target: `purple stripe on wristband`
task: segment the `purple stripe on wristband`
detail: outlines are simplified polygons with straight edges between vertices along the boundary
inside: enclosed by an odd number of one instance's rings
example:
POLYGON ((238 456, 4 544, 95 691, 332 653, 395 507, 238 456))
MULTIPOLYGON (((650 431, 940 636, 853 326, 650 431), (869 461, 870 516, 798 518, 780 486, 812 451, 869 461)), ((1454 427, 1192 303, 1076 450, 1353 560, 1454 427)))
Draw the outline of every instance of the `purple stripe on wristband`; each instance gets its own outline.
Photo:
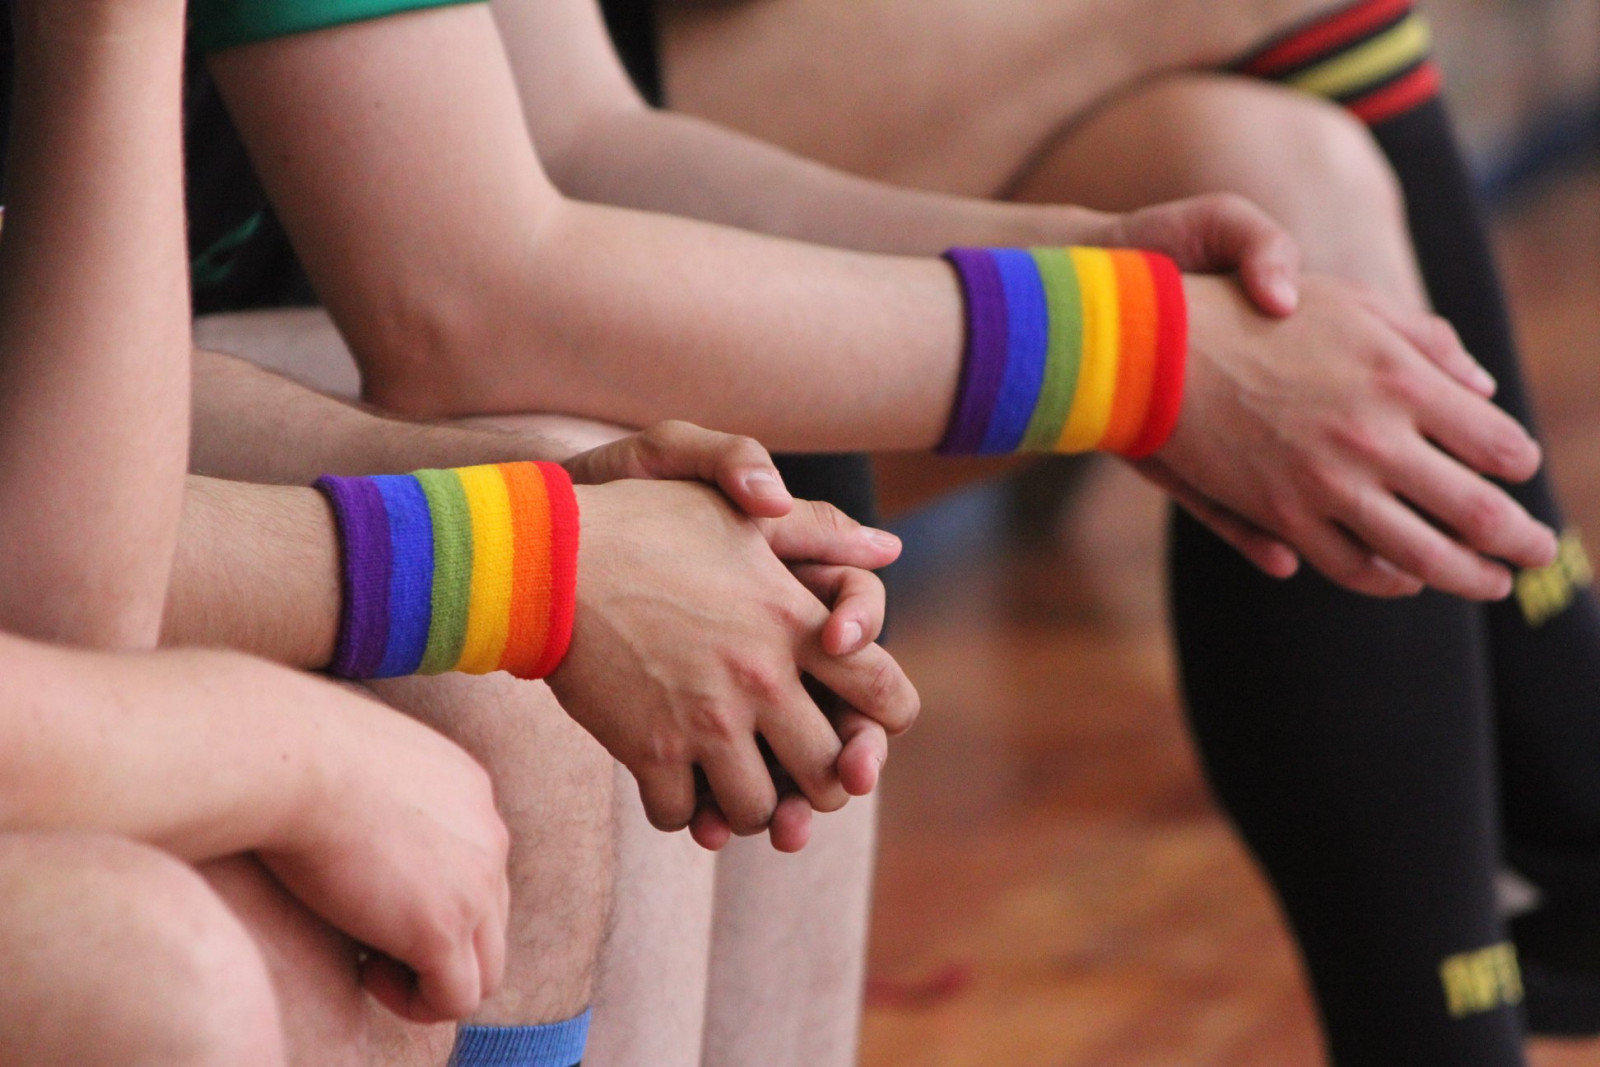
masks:
POLYGON ((314 484, 330 501, 339 529, 343 553, 342 576, 343 605, 338 643, 330 670, 337 675, 352 678, 372 677, 383 660, 388 640, 390 587, 393 556, 388 517, 381 492, 370 479, 323 476, 314 484))
POLYGON ((944 256, 954 266, 960 278, 965 299, 967 334, 965 357, 957 398, 946 434, 936 450, 942 454, 971 454, 976 452, 984 439, 1005 372, 1009 342, 1009 318, 1001 276, 992 254, 985 248, 952 248, 944 256))

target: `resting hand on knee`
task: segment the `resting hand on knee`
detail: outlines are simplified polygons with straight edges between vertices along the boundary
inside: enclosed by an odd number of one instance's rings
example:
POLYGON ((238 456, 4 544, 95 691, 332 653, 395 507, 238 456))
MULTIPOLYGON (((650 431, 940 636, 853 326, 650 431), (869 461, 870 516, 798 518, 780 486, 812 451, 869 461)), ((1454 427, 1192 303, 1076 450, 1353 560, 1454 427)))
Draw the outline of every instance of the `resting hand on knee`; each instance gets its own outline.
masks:
POLYGON ((1192 197, 1123 214, 1105 216, 1099 227, 1073 237, 1073 243, 1110 247, 1134 248, 1161 252, 1171 257, 1183 271, 1193 273, 1237 273, 1246 294, 1261 312, 1278 318, 1293 313, 1299 301, 1301 253, 1298 244, 1281 225, 1248 199, 1232 194, 1212 194, 1192 197))
POLYGON ((284 676, 278 684, 303 686, 300 706, 316 717, 321 742, 306 798, 273 843, 259 851, 263 862, 303 904, 375 952, 363 966, 362 983, 387 1008, 414 1022, 433 1022, 466 1017, 497 987, 503 970, 509 893, 506 871, 508 836, 495 808, 488 776, 471 758, 443 737, 385 707, 300 676, 284 676))
POLYGON ((1357 591, 1375 595, 1407 595, 1427 586, 1479 600, 1507 596, 1512 578, 1499 559, 1517 566, 1542 566, 1555 554, 1555 535, 1479 474, 1516 482, 1530 478, 1540 466, 1540 449, 1521 426, 1486 400, 1482 386, 1471 385, 1470 358, 1425 316, 1394 326, 1400 315, 1354 285, 1308 277, 1298 313, 1277 324, 1254 313, 1230 283, 1190 276, 1188 288, 1193 327, 1186 401, 1173 438, 1154 457, 1164 469, 1210 500, 1294 547, 1328 578, 1357 591))

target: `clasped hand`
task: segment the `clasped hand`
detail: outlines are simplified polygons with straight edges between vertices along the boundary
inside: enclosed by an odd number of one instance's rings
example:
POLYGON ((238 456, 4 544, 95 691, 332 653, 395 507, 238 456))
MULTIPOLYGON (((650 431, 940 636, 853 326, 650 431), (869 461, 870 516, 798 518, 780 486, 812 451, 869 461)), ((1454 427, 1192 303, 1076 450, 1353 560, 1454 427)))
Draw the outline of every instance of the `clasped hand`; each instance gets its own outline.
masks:
POLYGON ((687 827, 705 848, 721 848, 730 835, 769 831, 775 848, 795 852, 808 841, 811 811, 830 812, 873 789, 887 750, 886 736, 907 730, 920 710, 917 694, 896 662, 876 643, 884 617, 884 586, 870 571, 896 559, 900 544, 892 535, 863 527, 828 505, 791 499, 766 451, 755 442, 678 423, 667 423, 569 460, 582 512, 577 613, 571 652, 549 682, 565 709, 634 774, 651 824, 670 832, 687 827))

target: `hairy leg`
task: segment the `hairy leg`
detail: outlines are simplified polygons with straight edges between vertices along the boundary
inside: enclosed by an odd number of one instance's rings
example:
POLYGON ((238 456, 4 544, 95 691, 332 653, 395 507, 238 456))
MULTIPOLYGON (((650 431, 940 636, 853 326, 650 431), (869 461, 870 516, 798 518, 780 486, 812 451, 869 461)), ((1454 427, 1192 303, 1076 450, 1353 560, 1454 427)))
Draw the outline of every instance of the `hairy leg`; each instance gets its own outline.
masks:
POLYGON ((716 858, 695 844, 686 833, 662 834, 647 822, 632 775, 616 765, 615 813, 618 838, 615 911, 600 966, 593 1031, 586 1063, 595 1067, 627 1067, 648 1062, 653 1067, 696 1067, 701 1061, 711 931, 716 858))
POLYGON ((580 1014, 592 999, 594 966, 610 909, 613 853, 611 819, 612 761, 600 746, 560 708, 546 686, 497 674, 483 677, 447 676, 376 683, 373 688, 383 700, 448 735, 484 765, 495 784, 497 803, 511 833, 510 872, 512 904, 505 983, 472 1021, 480 1025, 505 1026, 558 1022, 580 1014))
POLYGON ((757 1063, 774 1067, 844 1067, 857 1060, 877 808, 876 796, 857 799, 839 813, 817 817, 810 845, 799 855, 777 854, 764 839, 736 840, 719 858, 716 877, 716 901, 703 1064, 707 1067, 737 1067, 757 1063))
POLYGON ((261 954, 243 926, 194 870, 164 853, 123 839, 90 834, 0 834, 0 945, 4 945, 6 981, 0 983, 0 1064, 33 1067, 279 1067, 287 1062, 275 998, 261 954))
MULTIPOLYGON (((486 1003, 473 1023, 490 1026, 531 1025, 563 1021, 582 1012, 591 998, 595 966, 611 901, 613 852, 611 760, 599 745, 563 712, 546 686, 496 675, 402 679, 373 686, 382 699, 454 739, 487 768, 494 779, 498 805, 512 835, 510 865, 512 904, 506 977, 500 993, 486 1003)), ((330 392, 351 396, 359 383, 352 360, 324 312, 290 311, 214 317, 197 325, 199 341, 251 359, 330 392)), ((558 422, 555 432, 577 441, 599 437, 593 428, 558 422)), ((417 1027, 380 1037, 398 1048, 407 1045, 417 1027)), ((424 1053, 416 1062, 443 1062, 424 1053)))
POLYGON ((855 173, 934 190, 986 197, 1002 196, 1033 158, 1086 110, 1106 95, 1153 73, 1223 63, 1257 43, 1266 33, 1327 5, 1311 0, 1078 0, 1050 3, 1025 0, 775 0, 717 3, 665 0, 660 6, 668 101, 677 110, 700 115, 855 173))

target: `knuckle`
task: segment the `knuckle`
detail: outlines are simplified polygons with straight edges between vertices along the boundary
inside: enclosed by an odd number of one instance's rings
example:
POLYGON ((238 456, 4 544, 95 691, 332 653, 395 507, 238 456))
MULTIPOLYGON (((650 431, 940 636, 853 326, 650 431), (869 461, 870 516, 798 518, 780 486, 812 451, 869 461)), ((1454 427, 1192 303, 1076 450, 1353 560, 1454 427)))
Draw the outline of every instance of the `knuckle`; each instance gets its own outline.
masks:
POLYGON ((647 733, 641 747, 641 760, 647 766, 658 769, 680 768, 690 762, 691 752, 688 742, 682 731, 664 726, 658 726, 647 733))
POLYGON ((1462 503, 1458 512, 1451 521, 1452 528, 1469 542, 1480 544, 1494 539, 1508 524, 1510 516, 1506 503, 1500 496, 1484 487, 1468 496, 1462 503))
POLYGON ((810 501, 810 515, 816 526, 826 532, 833 533, 843 532, 855 526, 853 520, 831 504, 820 501, 810 501))
POLYGON ((1372 366, 1374 382, 1381 394, 1392 402, 1408 409, 1419 408, 1425 398, 1424 381, 1411 364, 1397 353, 1386 348, 1374 355, 1372 366))
POLYGON ((836 779, 822 787, 810 790, 808 797, 814 810, 823 814, 839 811, 847 805, 849 797, 836 779))
POLYGON ((724 444, 725 450, 731 457, 740 457, 750 460, 767 460, 769 456, 767 449, 758 441, 752 437, 741 435, 728 436, 724 444))
MULTIPOLYGON (((1357 460, 1364 466, 1370 468, 1387 469, 1393 453, 1393 444, 1390 437, 1368 420, 1341 423, 1330 428, 1329 436, 1343 453, 1357 460)), ((1337 490, 1342 483, 1342 479, 1331 467, 1320 465, 1313 469, 1313 479, 1320 491, 1329 492, 1337 490)))
POLYGON ((738 721, 739 716, 725 704, 708 702, 699 708, 694 720, 694 733, 701 746, 721 746, 732 742, 742 735, 747 735, 750 731, 738 721))
POLYGON ((1302 529, 1305 521, 1305 509, 1298 493, 1280 486, 1274 486, 1267 491, 1263 504, 1264 517, 1270 530, 1291 537, 1302 529))
POLYGON ((1396 553, 1396 562, 1406 571, 1414 575, 1428 585, 1438 587, 1451 582, 1453 574, 1452 559, 1442 546, 1435 544, 1412 545, 1408 544, 1396 553))
POLYGON ((885 656, 872 668, 867 680, 866 693, 869 704, 878 714, 882 725, 891 732, 898 733, 908 729, 915 716, 912 700, 908 700, 906 690, 910 689, 909 683, 893 660, 885 656))
POLYGON ((803 591, 803 587, 797 591, 788 591, 785 595, 774 598, 770 605, 771 618, 784 632, 796 635, 808 633, 813 627, 814 617, 819 607, 819 603, 807 593, 803 591))
POLYGON ((646 792, 642 797, 647 819, 655 829, 670 833, 681 830, 688 825, 693 815, 692 805, 677 801, 667 800, 646 792))
POLYGON ((1538 452, 1525 432, 1518 425, 1504 425, 1491 435, 1487 448, 1488 457, 1496 472, 1515 477, 1530 475, 1536 470, 1539 462, 1538 452))
POLYGON ((1256 222, 1264 220, 1264 213, 1259 210, 1255 204, 1242 195, 1231 192, 1210 193, 1208 207, 1218 215, 1232 217, 1240 221, 1256 222))
POLYGON ((729 669, 735 680, 737 689, 764 706, 770 706, 777 703, 790 680, 786 672, 772 664, 754 660, 738 660, 730 664, 729 669))
POLYGON ((724 813, 735 831, 743 835, 758 833, 766 828, 770 823, 777 804, 775 794, 746 793, 741 792, 725 799, 719 798, 724 813))
POLYGON ((1431 344, 1439 351, 1466 354, 1454 327, 1445 319, 1436 315, 1430 315, 1427 319, 1425 334, 1431 344))
POLYGON ((1319 567, 1331 580, 1340 585, 1352 588, 1366 588, 1374 571, 1367 561, 1353 554, 1339 553, 1320 562, 1319 567))

